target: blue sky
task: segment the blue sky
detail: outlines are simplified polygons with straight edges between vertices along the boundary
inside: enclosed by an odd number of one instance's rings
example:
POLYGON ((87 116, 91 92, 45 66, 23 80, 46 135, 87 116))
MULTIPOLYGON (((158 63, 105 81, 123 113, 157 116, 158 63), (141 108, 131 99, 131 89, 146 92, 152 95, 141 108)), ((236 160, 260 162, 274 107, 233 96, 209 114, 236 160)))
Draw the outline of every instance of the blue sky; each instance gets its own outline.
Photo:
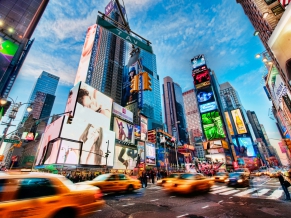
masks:
MULTIPOLYGON (((255 54, 265 50, 259 38, 253 36, 254 29, 240 5, 234 0, 212 0, 208 1, 202 0, 124 0, 128 19, 132 30, 151 41, 155 53, 157 57, 157 67, 161 83, 164 76, 171 76, 175 82, 179 83, 184 91, 193 88, 190 59, 196 55, 201 54, 206 56, 207 64, 216 74, 220 83, 228 81, 235 87, 245 108, 256 112, 260 122, 264 125, 270 138, 280 138, 274 122, 268 116, 268 112, 271 105, 266 96, 263 89, 262 75, 267 73, 262 61, 255 58, 255 54)), ((61 78, 56 94, 56 99, 52 114, 63 113, 68 92, 72 88, 79 61, 87 27, 95 23, 98 11, 103 11, 109 0, 67 0, 63 1, 51 0, 33 36, 35 41, 10 94, 12 98, 22 102, 27 102, 36 80, 43 70, 56 75, 61 78)), ((15 122, 21 118, 23 111, 21 109, 15 122)))

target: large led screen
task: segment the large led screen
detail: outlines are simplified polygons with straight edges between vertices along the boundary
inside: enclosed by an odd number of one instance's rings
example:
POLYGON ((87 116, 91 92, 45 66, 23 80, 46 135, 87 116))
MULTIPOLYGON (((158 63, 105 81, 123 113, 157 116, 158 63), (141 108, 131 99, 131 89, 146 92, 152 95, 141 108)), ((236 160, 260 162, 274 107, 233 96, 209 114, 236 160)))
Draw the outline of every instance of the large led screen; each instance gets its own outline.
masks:
POLYGON ((239 149, 240 156, 247 157, 245 156, 251 157, 256 156, 256 154, 254 150, 253 144, 251 140, 252 139, 248 137, 244 138, 238 137, 238 142, 240 146, 240 151, 239 149))
POLYGON ((227 126, 229 130, 231 135, 234 135, 234 132, 233 127, 231 122, 230 117, 228 112, 223 112, 225 113, 226 123, 227 121, 227 126))
POLYGON ((221 139, 226 137, 224 132, 222 120, 220 115, 218 111, 214 111, 212 112, 208 112, 201 115, 202 123, 204 132, 207 139, 208 140, 221 139))
POLYGON ((18 49, 18 45, 14 43, 9 40, 4 39, 0 37, 0 78, 1 80, 5 72, 12 60, 15 54, 18 49))
POLYGON ((131 82, 135 75, 136 75, 139 73, 138 62, 136 62, 128 68, 126 66, 124 69, 123 78, 122 97, 122 106, 126 106, 135 102, 137 102, 138 97, 138 93, 130 93, 131 87, 131 82))
POLYGON ((232 117, 234 121, 235 126, 238 134, 243 134, 247 133, 247 130, 243 119, 241 113, 240 109, 236 109, 231 111, 232 117))
POLYGON ((114 130, 116 134, 116 138, 122 141, 130 142, 130 143, 134 144, 134 127, 133 125, 126 122, 116 117, 114 119, 114 130))
POLYGON ((197 100, 199 104, 199 105, 204 104, 211 102, 214 102, 215 101, 214 94, 212 90, 212 87, 210 86, 208 87, 206 87, 202 89, 199 89, 197 92, 197 100))
POLYGON ((86 79, 89 68, 89 65, 91 57, 93 46, 95 41, 97 41, 99 37, 99 27, 96 25, 98 24, 91 25, 93 26, 88 27, 84 44, 81 56, 75 81, 74 85, 81 81, 86 83, 86 79))
MULTIPOLYGON (((76 105, 77 98, 80 86, 81 83, 77 83, 70 91, 68 97, 66 106, 65 111, 66 112, 71 112, 71 115, 74 116, 75 109, 76 105)), ((68 113, 67 115, 69 115, 68 113)))
POLYGON ((145 117, 144 116, 140 116, 141 135, 141 139, 142 141, 146 141, 147 137, 148 127, 148 119, 145 117))
POLYGON ((137 164, 138 152, 136 149, 127 148, 120 146, 116 145, 115 147, 114 164, 114 169, 129 169, 131 170, 135 168, 137 164))
POLYGON ((215 110, 217 109, 217 105, 215 101, 214 102, 210 102, 205 104, 199 105, 200 111, 200 113, 203 113, 215 110))
POLYGON ((193 75, 195 87, 198 89, 202 87, 210 85, 210 78, 209 71, 207 70, 205 70, 199 73, 197 73, 193 75))
POLYGON ((195 56, 192 60, 191 58, 192 68, 194 69, 198 68, 206 64, 205 58, 204 55, 199 55, 195 56))
POLYGON ((62 116, 46 127, 45 131, 42 137, 42 139, 39 145, 39 149, 36 165, 40 165, 43 164, 45 158, 47 147, 49 142, 59 137, 64 119, 65 116, 62 116))
POLYGON ((134 133, 135 139, 140 139, 141 135, 141 129, 139 125, 134 125, 134 133))
POLYGON ((60 145, 61 141, 59 138, 57 141, 49 143, 47 150, 45 155, 44 164, 52 164, 56 163, 57 158, 60 145))
POLYGON ((137 144, 138 155, 140 156, 140 164, 143 164, 145 161, 145 143, 142 141, 138 141, 137 144))
POLYGON ((64 164, 78 164, 79 162, 80 153, 81 143, 79 142, 70 141, 62 139, 58 157, 57 162, 59 164, 63 163, 64 164))
POLYGON ((146 142, 146 164, 149 165, 156 165, 156 155, 155 144, 146 142))
POLYGON ((215 149, 220 148, 222 147, 222 143, 221 140, 217 140, 215 141, 211 141, 203 142, 203 146, 205 150, 211 149, 215 149))

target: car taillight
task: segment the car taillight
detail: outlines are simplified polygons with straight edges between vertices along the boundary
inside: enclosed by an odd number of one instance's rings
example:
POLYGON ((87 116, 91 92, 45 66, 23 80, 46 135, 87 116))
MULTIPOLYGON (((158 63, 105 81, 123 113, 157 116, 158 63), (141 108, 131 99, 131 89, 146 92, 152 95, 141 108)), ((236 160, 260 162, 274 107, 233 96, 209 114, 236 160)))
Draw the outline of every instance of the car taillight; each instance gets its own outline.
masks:
POLYGON ((98 200, 102 199, 103 195, 101 191, 100 190, 99 188, 95 193, 94 195, 94 199, 97 200, 98 200))

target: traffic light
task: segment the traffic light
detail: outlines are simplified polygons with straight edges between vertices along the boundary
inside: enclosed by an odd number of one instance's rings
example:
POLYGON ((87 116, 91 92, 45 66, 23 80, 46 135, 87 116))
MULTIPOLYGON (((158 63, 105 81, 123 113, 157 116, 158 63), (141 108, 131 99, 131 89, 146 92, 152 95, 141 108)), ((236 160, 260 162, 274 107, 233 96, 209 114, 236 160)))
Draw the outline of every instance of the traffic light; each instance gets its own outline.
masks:
POLYGON ((143 90, 148 90, 152 91, 151 84, 151 79, 148 73, 147 72, 143 72, 142 75, 143 86, 143 90))
POLYGON ((73 116, 71 115, 68 116, 67 124, 71 124, 73 120, 73 116))
POLYGON ((138 92, 139 90, 139 75, 136 75, 132 78, 130 87, 131 87, 130 93, 138 92))

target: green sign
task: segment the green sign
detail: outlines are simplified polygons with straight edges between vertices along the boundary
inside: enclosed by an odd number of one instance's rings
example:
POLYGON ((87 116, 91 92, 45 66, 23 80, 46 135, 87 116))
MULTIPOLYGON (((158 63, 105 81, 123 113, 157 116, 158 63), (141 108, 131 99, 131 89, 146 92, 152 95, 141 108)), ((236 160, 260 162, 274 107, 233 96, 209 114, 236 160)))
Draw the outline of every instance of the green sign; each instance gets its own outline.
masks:
POLYGON ((208 140, 212 140, 225 138, 226 137, 224 132, 222 120, 220 115, 218 111, 214 111, 212 112, 208 112, 201 115, 202 123, 205 135, 207 139, 208 140))
MULTIPOLYGON (((8 139, 4 139, 4 142, 10 143, 17 144, 21 141, 18 140, 8 139)), ((2 138, 1 137, 1 139, 2 139, 2 138)))
POLYGON ((153 53, 152 47, 146 43, 130 35, 126 32, 120 29, 102 18, 103 17, 98 16, 97 19, 97 24, 102 27, 106 29, 116 35, 132 44, 141 48, 142 49, 151 53, 153 53))

